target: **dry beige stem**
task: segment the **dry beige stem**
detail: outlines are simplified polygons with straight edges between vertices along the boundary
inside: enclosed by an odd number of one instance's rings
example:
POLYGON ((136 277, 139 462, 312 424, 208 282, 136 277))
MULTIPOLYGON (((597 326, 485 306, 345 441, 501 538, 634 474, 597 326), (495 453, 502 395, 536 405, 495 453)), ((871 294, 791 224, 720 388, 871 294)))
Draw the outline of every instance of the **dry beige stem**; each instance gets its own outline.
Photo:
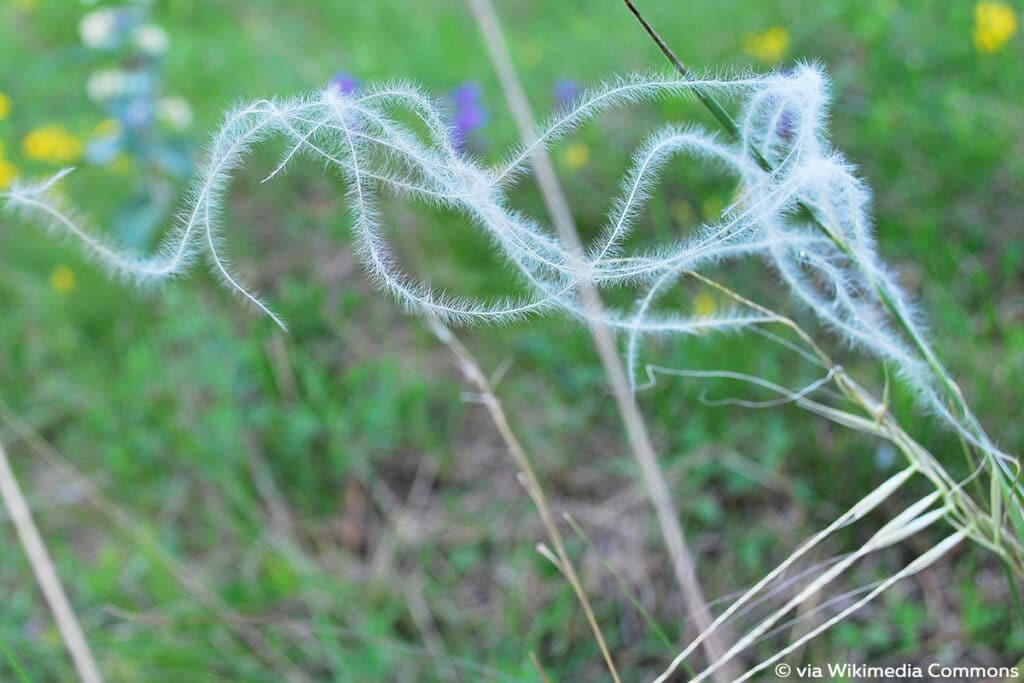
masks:
POLYGON ((0 492, 40 588, 57 624, 58 629, 80 678, 83 683, 102 683, 103 679, 70 603, 65 593, 51 558, 33 520, 32 515, 12 470, 2 444, 0 444, 0 492))
MULTIPOLYGON (((644 421, 633 395, 625 368, 620 358, 609 326, 603 322, 603 304, 595 285, 584 281, 580 287, 580 295, 589 320, 589 329, 625 427, 632 452, 640 467, 644 482, 672 561, 672 565, 686 605, 699 632, 709 629, 713 618, 699 581, 694 560, 688 546, 667 484, 644 421)), ((485 38, 485 42, 524 144, 530 146, 537 140, 536 121, 512 61, 497 18, 489 0, 467 0, 485 38)), ((531 160, 546 207, 562 241, 577 261, 572 267, 581 267, 584 252, 568 203, 557 177, 550 156, 542 146, 537 146, 531 160)), ((728 633, 720 629, 705 641, 704 648, 710 661, 717 661, 727 649, 728 633)), ((739 673, 733 666, 725 666, 719 680, 731 680, 739 673)))

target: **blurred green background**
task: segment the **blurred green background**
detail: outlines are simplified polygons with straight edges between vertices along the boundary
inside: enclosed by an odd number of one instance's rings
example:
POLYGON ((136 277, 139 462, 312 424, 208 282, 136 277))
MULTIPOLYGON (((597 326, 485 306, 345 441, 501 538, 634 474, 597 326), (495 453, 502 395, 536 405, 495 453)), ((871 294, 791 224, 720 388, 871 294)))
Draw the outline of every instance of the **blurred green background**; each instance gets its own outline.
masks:
MULTIPOLYGON (((113 681, 279 680, 298 669, 315 681, 541 680, 570 681, 601 679, 601 660, 568 585, 534 549, 544 532, 484 411, 462 399, 467 388, 448 350, 367 281, 351 254, 342 183, 305 161, 263 186, 283 147, 270 143, 238 174, 224 220, 232 260, 291 326, 285 335, 219 287, 203 269, 158 291, 139 291, 108 279, 78 249, 8 215, 0 221, 0 432, 104 673, 113 681)), ((1021 452, 1024 367, 1024 49, 1006 17, 1020 17, 1019 5, 1000 5, 990 26, 972 2, 647 1, 640 6, 682 58, 697 69, 725 73, 819 59, 835 78, 832 135, 873 186, 880 247, 931 321, 932 338, 990 432, 1009 452, 1021 452)), ((461 84, 478 84, 483 123, 471 134, 470 148, 496 161, 517 138, 477 29, 463 3, 442 1, 356 3, 178 0, 153 3, 148 20, 163 29, 166 45, 150 35, 149 57, 82 44, 82 17, 112 4, 48 0, 2 0, 0 15, 0 184, 78 164, 65 186, 70 200, 97 225, 143 243, 152 236, 123 233, 126 216, 165 225, 171 203, 139 204, 139 194, 180 191, 189 153, 195 161, 226 108, 250 99, 319 89, 339 72, 358 83, 407 78, 445 98, 461 84), (96 146, 123 133, 122 112, 87 87, 94 73, 112 68, 147 71, 153 98, 174 97, 150 112, 145 134, 107 155, 96 146)), ((680 641, 683 608, 586 330, 556 318, 460 333, 486 369, 502 371, 498 391, 557 508, 573 512, 594 544, 567 532, 600 621, 627 680, 649 680, 674 654, 628 600, 608 564, 675 643, 680 641)), ((883 447, 789 407, 766 411, 701 407, 699 397, 747 393, 743 387, 669 380, 640 395, 709 597, 723 596, 751 582, 899 466, 883 447)), ((1003 570, 980 550, 971 547, 894 590, 802 652, 800 661, 1015 663, 1024 652, 1024 631, 1013 615, 1003 570)), ((560 92, 626 71, 666 65, 619 1, 563 2, 501 0, 495 4, 536 112, 552 111, 560 92)), ((664 102, 609 113, 553 150, 583 234, 596 232, 632 149, 660 122, 713 120, 693 104, 664 102)), ((465 220, 404 202, 385 202, 384 217, 411 272, 469 295, 508 291, 507 277, 465 220)), ((10 524, 0 524, 0 680, 65 681, 75 675, 10 524)), ((661 366, 744 369, 796 387, 814 377, 783 350, 754 335, 676 340, 650 350, 661 366)), ((733 192, 723 178, 675 162, 638 227, 644 240, 666 242, 721 210, 733 192)), ((896 391, 892 409, 954 471, 960 461, 957 443, 896 391)), ((865 562, 839 591, 876 580, 909 560, 912 547, 865 562)), ((752 264, 726 274, 738 288, 771 299, 775 278, 752 264)), ((512 195, 518 207, 543 218, 543 206, 528 179, 512 195)), ((691 287, 678 302, 685 311, 721 306, 710 292, 691 287)), ((878 366, 849 359, 867 384, 881 386, 878 366)))

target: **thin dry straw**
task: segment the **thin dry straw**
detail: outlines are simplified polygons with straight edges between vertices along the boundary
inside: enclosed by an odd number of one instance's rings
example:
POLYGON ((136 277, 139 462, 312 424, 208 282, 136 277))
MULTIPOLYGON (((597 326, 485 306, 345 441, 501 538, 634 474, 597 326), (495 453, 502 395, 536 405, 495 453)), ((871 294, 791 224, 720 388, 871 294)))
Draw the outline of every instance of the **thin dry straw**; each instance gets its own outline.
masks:
MULTIPOLYGON (((898 542, 935 522, 946 513, 946 509, 924 512, 938 497, 938 493, 933 493, 903 511, 880 530, 863 546, 823 572, 780 608, 764 619, 751 629, 724 655, 723 659, 712 663, 690 683, 696 683, 710 676, 724 664, 751 645, 789 611, 809 598, 838 577, 856 561, 870 553, 898 542)), ((664 683, 680 661, 679 657, 654 683, 664 683)))
MULTIPOLYGON (((481 402, 487 409, 501 436, 522 473, 521 481, 536 506, 557 555, 547 556, 568 580, 584 611, 589 625, 601 652, 609 672, 615 683, 621 683, 614 661, 607 646, 588 599, 569 556, 543 489, 525 450, 512 430, 501 404, 494 392, 489 381, 474 358, 454 334, 435 319, 430 319, 430 326, 435 335, 450 349, 459 361, 464 376, 481 391, 481 402)), ((545 555, 541 546, 537 548, 545 555)))
POLYGON ((666 680, 687 658, 699 645, 755 596, 766 588, 772 581, 781 576, 800 559, 834 532, 862 518, 885 500, 904 484, 918 469, 912 466, 894 475, 847 511, 826 528, 806 541, 777 566, 769 572, 729 607, 706 629, 683 650, 677 656, 656 683, 666 680))
MULTIPOLYGON (((789 654, 804 644, 854 613, 897 582, 922 571, 940 559, 962 541, 967 536, 966 532, 961 530, 951 534, 924 553, 916 558, 903 569, 882 582, 868 594, 849 607, 845 609, 749 670, 734 683, 747 680, 789 654)), ((697 683, 698 679, 694 679, 693 683, 697 683)))
MULTIPOLYGON (((711 623, 711 614, 698 577, 694 560, 687 543, 645 423, 630 389, 627 373, 618 356, 610 326, 604 322, 603 303, 595 286, 584 278, 580 283, 580 293, 592 337, 625 427, 632 452, 639 465, 663 535, 669 550, 673 567, 687 606, 701 630, 711 623)), ((536 133, 536 122, 507 47, 497 16, 489 0, 467 0, 484 36, 487 48, 526 148, 548 211, 568 251, 569 263, 575 267, 586 257, 567 200, 562 190, 549 155, 540 143, 542 137, 536 133)), ((705 647, 711 660, 717 659, 725 646, 721 633, 707 640, 705 647)), ((600 261, 613 245, 629 210, 624 207, 620 219, 596 261, 600 261)), ((642 174, 641 170, 637 175, 637 184, 642 174)))
MULTIPOLYGON (((84 486, 85 499, 114 526, 119 528, 145 551, 148 558, 165 568, 179 585, 232 630, 241 642, 250 648, 254 654, 265 661, 284 680, 294 683, 308 683, 309 679, 304 673, 282 657, 274 643, 264 637, 260 631, 252 626, 217 594, 200 581, 196 575, 152 539, 149 533, 135 522, 130 514, 106 496, 96 486, 84 486)), ((0 397, 0 416, 24 442, 30 446, 36 455, 64 476, 77 481, 90 482, 89 478, 10 410, 9 406, 0 397)))
POLYGON ((57 624, 58 630, 71 658, 80 679, 83 683, 102 683, 103 679, 72 607, 65 593, 56 570, 32 517, 31 512, 9 463, 5 450, 0 442, 0 493, 41 590, 57 624))

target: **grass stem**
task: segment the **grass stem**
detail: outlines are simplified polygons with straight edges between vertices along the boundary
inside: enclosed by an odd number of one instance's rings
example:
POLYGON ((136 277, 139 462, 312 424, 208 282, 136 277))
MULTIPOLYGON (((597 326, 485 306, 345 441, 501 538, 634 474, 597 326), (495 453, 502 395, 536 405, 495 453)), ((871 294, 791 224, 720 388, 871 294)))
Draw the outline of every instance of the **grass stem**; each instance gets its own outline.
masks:
MULTIPOLYGON (((631 450, 640 467, 643 479, 657 517, 685 603, 700 632, 706 630, 713 620, 699 581, 693 556, 688 546, 669 490, 644 420, 630 388, 629 380, 610 327, 603 323, 603 303, 597 290, 592 284, 583 283, 580 288, 580 296, 590 322, 590 332, 626 430, 631 450)), ((489 0, 467 0, 485 39, 485 43, 524 144, 529 145, 537 139, 536 121, 510 55, 497 17, 489 0)), ((568 203, 557 177, 550 155, 539 145, 530 159, 544 202, 560 238, 575 261, 573 268, 581 268, 584 261, 584 250, 568 203)), ((728 634, 719 632, 705 642, 708 659, 715 660, 725 651, 728 634)), ((720 680, 729 680, 735 671, 725 670, 720 680)))
POLYGON ((614 661, 607 646, 589 601, 570 558, 540 482, 525 450, 511 428, 501 403, 497 398, 487 377, 472 355, 453 333, 432 317, 430 323, 435 335, 449 348, 460 362, 461 369, 466 378, 475 385, 481 394, 481 398, 502 438, 523 474, 523 483, 541 517, 558 560, 557 567, 569 582, 581 605, 613 681, 621 683, 614 661))
POLYGON ((52 560, 32 517, 31 512, 11 467, 2 443, 0 445, 0 495, 9 514, 43 595, 54 617, 60 634, 82 683, 102 683, 103 679, 72 607, 66 595, 52 560))

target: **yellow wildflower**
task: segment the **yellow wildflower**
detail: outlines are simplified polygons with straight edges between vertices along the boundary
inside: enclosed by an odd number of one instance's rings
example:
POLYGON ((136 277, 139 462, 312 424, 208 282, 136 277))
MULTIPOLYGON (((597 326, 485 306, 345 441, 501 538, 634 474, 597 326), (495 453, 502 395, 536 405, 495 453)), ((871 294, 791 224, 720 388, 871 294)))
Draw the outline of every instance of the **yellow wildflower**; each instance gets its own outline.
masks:
POLYGON ((96 138, 100 138, 113 137, 119 134, 121 130, 121 123, 116 119, 108 118, 99 122, 94 128, 91 135, 96 138))
POLYGON ((130 156, 124 153, 120 153, 113 161, 111 165, 113 171, 118 174, 124 175, 131 171, 132 165, 132 161, 130 156))
POLYGON ((584 143, 575 143, 568 148, 564 156, 566 164, 573 169, 578 169, 584 166, 588 163, 590 154, 589 149, 584 143))
POLYGON ((669 211, 671 216, 680 226, 690 226, 697 223, 697 215, 691 203, 683 198, 676 198, 670 202, 669 211))
POLYGON ((790 42, 790 34, 785 28, 776 26, 759 33, 748 34, 744 40, 743 49, 747 54, 763 62, 770 63, 778 62, 786 56, 790 42))
POLYGON ((714 221, 721 215, 725 208, 725 203, 721 197, 714 195, 710 195, 702 202, 701 209, 705 221, 714 221))
POLYGON ((51 288, 57 293, 62 295, 68 293, 74 289, 76 282, 75 274, 70 268, 64 265, 60 265, 51 272, 50 280, 51 288))
POLYGON ((0 190, 4 189, 10 186, 17 174, 17 168, 10 162, 0 157, 0 190))
POLYGON ((10 98, 4 93, 0 92, 0 120, 7 118, 11 110, 11 105, 10 98))
POLYGON ((61 164, 77 161, 81 156, 83 149, 82 141, 61 126, 55 125, 47 125, 32 131, 23 139, 22 145, 23 151, 28 158, 49 163, 61 164))
POLYGON ((697 317, 704 318, 711 317, 717 309, 716 299, 709 294, 702 291, 695 296, 693 304, 694 312, 697 317))
POLYGON ((975 7, 974 43, 980 52, 993 52, 998 50, 1013 36, 1017 28, 1017 20, 1014 10, 1007 5, 997 2, 979 2, 975 7))

